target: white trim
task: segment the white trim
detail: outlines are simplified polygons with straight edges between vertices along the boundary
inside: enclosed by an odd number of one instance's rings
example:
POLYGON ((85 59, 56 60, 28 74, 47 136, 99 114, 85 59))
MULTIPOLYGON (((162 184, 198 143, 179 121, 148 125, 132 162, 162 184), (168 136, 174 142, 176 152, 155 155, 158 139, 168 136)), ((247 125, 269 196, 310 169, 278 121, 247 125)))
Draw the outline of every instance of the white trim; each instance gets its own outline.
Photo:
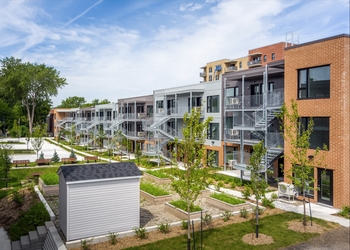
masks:
POLYGON ((141 176, 132 176, 128 177, 122 177, 106 178, 97 179, 87 180, 70 181, 66 181, 66 185, 70 185, 84 183, 89 183, 105 181, 118 180, 134 179, 139 178, 139 179, 143 177, 141 176))

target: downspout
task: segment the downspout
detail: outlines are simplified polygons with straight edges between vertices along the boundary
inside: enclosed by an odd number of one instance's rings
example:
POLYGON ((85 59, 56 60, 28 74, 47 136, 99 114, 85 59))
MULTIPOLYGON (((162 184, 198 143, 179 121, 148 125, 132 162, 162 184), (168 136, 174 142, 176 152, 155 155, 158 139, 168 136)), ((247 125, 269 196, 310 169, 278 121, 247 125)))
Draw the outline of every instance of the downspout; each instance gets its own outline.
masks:
POLYGON ((224 171, 226 171, 227 170, 226 165, 227 161, 226 156, 227 158, 227 151, 226 153, 227 148, 226 143, 226 133, 227 129, 226 122, 227 121, 226 114, 226 95, 227 91, 226 90, 226 86, 227 78, 224 78, 224 89, 223 87, 224 94, 223 92, 224 100, 224 106, 224 124, 223 123, 224 131, 224 162, 224 171))
MULTIPOLYGON (((240 130, 240 163, 243 164, 244 164, 244 131, 242 130, 240 130)), ((241 110, 242 116, 242 125, 244 126, 245 124, 244 119, 244 115, 245 91, 245 84, 244 79, 245 81, 245 75, 242 75, 242 112, 241 110)), ((240 171, 241 182, 243 180, 243 176, 244 172, 245 171, 241 170, 240 171)))
MULTIPOLYGON (((265 138, 264 145, 267 150, 268 144, 267 140, 268 138, 268 133, 267 135, 268 127, 267 106, 268 102, 267 98, 268 86, 268 66, 266 63, 265 67, 265 71, 264 73, 265 77, 264 96, 264 102, 263 109, 265 120, 265 138)), ((268 178, 267 174, 268 164, 267 159, 268 161, 268 154, 266 150, 265 157, 265 178, 266 182, 268 178)))

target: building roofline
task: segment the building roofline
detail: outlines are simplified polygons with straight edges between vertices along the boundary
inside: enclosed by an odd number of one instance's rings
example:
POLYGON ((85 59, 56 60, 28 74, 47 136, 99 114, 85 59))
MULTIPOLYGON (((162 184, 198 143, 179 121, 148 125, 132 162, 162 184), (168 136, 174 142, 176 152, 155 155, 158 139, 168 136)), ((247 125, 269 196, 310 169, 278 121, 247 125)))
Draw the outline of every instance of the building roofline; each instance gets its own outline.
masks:
POLYGON ((333 36, 320 39, 304 43, 295 45, 288 47, 285 48, 285 50, 288 50, 300 47, 318 43, 330 40, 332 40, 345 37, 346 38, 350 38, 350 35, 348 34, 343 33, 343 34, 333 36))

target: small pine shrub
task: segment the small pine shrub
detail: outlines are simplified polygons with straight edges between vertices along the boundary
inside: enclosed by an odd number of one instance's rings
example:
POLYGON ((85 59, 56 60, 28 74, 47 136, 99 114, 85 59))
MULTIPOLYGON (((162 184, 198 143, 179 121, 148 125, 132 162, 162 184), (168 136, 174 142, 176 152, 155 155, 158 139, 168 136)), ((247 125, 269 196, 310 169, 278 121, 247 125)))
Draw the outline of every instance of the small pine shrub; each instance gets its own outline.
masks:
POLYGON ((135 237, 140 239, 144 239, 147 238, 147 232, 146 228, 145 228, 141 226, 142 227, 136 228, 138 227, 134 227, 134 230, 133 228, 135 235, 135 237))
POLYGON ((228 211, 224 211, 226 212, 223 212, 221 216, 224 222, 228 222, 226 221, 230 220, 231 215, 232 217, 232 212, 228 211))
POLYGON ((162 223, 158 225, 157 229, 164 234, 166 234, 170 232, 170 223, 162 223))
POLYGON ((55 149, 54 152, 52 159, 53 160, 51 161, 56 163, 60 161, 60 159, 57 152, 56 151, 55 149))
POLYGON ((109 232, 108 236, 107 236, 109 240, 109 242, 113 245, 115 245, 117 242, 117 238, 118 234, 113 232, 109 232))
POLYGON ((181 227, 183 230, 187 230, 188 228, 188 221, 184 220, 183 219, 181 223, 181 227))
POLYGON ((240 217, 244 218, 248 218, 248 214, 249 214, 247 209, 245 208, 244 208, 240 210, 240 217))
POLYGON ((76 158, 76 156, 73 149, 72 149, 69 157, 72 158, 76 158))
POLYGON ((42 150, 39 157, 39 159, 44 159, 44 154, 42 150))

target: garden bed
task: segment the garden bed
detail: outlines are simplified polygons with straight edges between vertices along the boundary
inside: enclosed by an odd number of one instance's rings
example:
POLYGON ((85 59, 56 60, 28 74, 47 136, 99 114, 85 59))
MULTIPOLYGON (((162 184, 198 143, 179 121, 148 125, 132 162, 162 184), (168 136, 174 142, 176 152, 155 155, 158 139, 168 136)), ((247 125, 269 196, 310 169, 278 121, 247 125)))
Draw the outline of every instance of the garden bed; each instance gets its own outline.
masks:
POLYGON ((239 212, 242 209, 251 209, 251 204, 244 201, 244 203, 234 205, 220 200, 209 196, 206 199, 206 203, 209 205, 213 206, 225 211, 235 212, 239 212))
POLYGON ((163 185, 164 184, 169 184, 171 183, 171 179, 169 178, 160 178, 153 175, 149 174, 145 172, 143 176, 144 176, 144 178, 153 182, 157 184, 163 185))
POLYGON ((142 190, 140 190, 140 197, 144 199, 150 203, 153 204, 161 204, 172 200, 172 196, 171 194, 167 195, 158 196, 154 196, 142 190))
MULTIPOLYGON (((170 213, 170 214, 174 215, 179 218, 183 220, 187 220, 188 219, 188 215, 187 211, 185 211, 170 204, 171 203, 166 202, 165 205, 165 211, 170 213)), ((195 212, 191 212, 190 215, 190 220, 201 218, 201 211, 197 211, 195 212)))
POLYGON ((39 187, 44 196, 58 196, 59 194, 59 185, 46 185, 40 177, 39 179, 39 187))

